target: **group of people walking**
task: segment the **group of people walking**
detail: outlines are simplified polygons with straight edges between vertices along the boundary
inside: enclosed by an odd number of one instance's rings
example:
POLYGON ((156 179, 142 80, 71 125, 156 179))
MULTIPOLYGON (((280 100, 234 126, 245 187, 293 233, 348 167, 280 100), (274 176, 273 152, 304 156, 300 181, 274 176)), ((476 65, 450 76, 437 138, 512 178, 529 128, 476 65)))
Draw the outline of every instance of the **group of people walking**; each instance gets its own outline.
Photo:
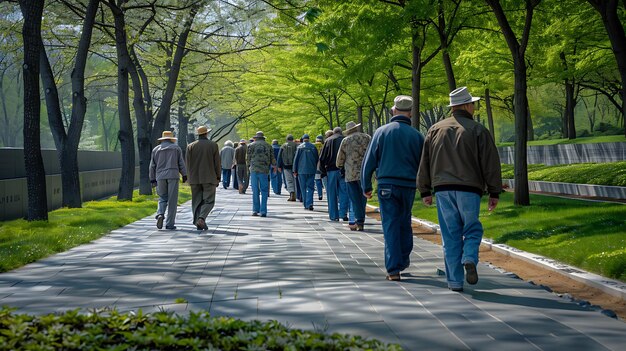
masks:
POLYGON ((228 140, 220 151, 217 144, 207 138, 208 129, 203 126, 197 129, 198 140, 188 145, 184 159, 171 132, 165 130, 160 144, 153 149, 150 167, 150 179, 157 188, 159 203, 157 214, 157 227, 161 229, 165 219, 166 229, 174 229, 179 176, 191 185, 193 220, 198 230, 207 230, 206 218, 214 206, 216 187, 221 183, 228 190, 232 174, 234 188, 244 195, 249 185, 252 189, 252 215, 266 217, 270 185, 275 194, 280 195, 284 184, 289 196, 287 201, 301 201, 304 208, 313 211, 316 188, 319 201, 323 198, 322 187, 326 188, 329 220, 347 221, 351 230, 364 231, 366 201, 373 196, 372 176, 376 174, 377 192, 384 235, 386 280, 401 281, 401 272, 409 267, 413 241, 411 216, 416 190, 420 192, 424 205, 433 205, 433 193, 436 200, 438 217, 442 234, 447 282, 450 289, 458 292, 463 291, 464 278, 469 284, 477 284, 478 249, 484 232, 478 217, 481 197, 485 191, 489 194, 488 211, 495 209, 502 187, 499 156, 492 136, 484 126, 472 119, 480 98, 471 96, 465 86, 449 93, 451 116, 433 125, 425 137, 411 125, 413 101, 410 96, 400 95, 395 98, 390 122, 376 130, 372 137, 359 130, 360 124, 348 122, 345 130, 338 126, 320 136, 312 143, 307 133, 297 140, 290 134, 281 146, 275 139, 270 146, 261 130, 249 142, 243 139, 236 146, 228 140))

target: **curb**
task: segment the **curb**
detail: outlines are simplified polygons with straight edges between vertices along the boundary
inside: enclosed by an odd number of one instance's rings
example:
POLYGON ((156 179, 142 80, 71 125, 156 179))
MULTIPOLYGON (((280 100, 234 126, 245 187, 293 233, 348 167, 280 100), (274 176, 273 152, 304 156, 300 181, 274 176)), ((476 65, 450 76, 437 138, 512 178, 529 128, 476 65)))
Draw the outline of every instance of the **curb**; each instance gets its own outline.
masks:
MULTIPOLYGON (((610 295, 626 300, 626 283, 600 276, 560 262, 543 256, 526 252, 507 245, 493 243, 492 239, 483 239, 482 244, 499 253, 534 264, 593 287, 597 288, 610 295)), ((430 228, 440 234, 439 225, 418 218, 412 217, 412 221, 430 228)), ((367 206, 379 213, 378 208, 368 204, 367 206)))

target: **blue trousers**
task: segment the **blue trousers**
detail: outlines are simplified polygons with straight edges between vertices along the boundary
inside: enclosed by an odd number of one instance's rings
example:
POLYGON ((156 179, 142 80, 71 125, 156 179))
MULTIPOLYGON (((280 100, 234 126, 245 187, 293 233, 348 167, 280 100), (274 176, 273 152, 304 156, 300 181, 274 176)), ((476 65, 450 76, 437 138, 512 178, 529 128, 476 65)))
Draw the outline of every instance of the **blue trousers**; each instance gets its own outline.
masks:
POLYGON ((460 191, 440 191, 435 194, 437 207, 438 218, 442 235, 446 276, 449 288, 463 288, 464 274, 463 264, 470 262, 477 264, 479 248, 483 235, 483 227, 479 220, 480 196, 476 193, 460 191))
POLYGON ((282 171, 278 173, 277 169, 273 170, 270 170, 271 178, 271 185, 272 189, 275 194, 279 195, 281 194, 282 184, 282 171))
POLYGON ((323 187, 322 180, 320 179, 315 179, 315 184, 317 191, 318 194, 318 198, 322 198, 323 194, 323 187))
POLYGON ((314 183, 314 174, 298 174, 299 182, 302 196, 304 208, 308 209, 311 206, 313 206, 313 198, 315 190, 314 183))
POLYGON ((222 168, 222 182, 224 189, 228 188, 230 185, 231 174, 232 172, 230 168, 226 169, 222 168))
POLYGON ((250 172, 250 184, 252 188, 253 208, 253 212, 259 213, 262 215, 267 215, 267 202, 269 193, 268 174, 255 172, 250 172))
POLYGON ((329 218, 332 220, 336 220, 347 216, 349 209, 349 201, 346 189, 346 184, 344 178, 341 177, 339 169, 336 171, 331 171, 327 172, 327 190, 329 218))
POLYGON ((351 203, 351 207, 354 214, 354 219, 355 223, 359 224, 363 224, 365 220, 365 212, 367 200, 362 191, 360 181, 353 181, 351 182, 346 182, 349 198, 351 203))
POLYGON ((411 222, 411 210, 413 205, 416 190, 413 188, 384 184, 378 185, 378 194, 384 234, 385 248, 385 266, 388 274, 398 274, 410 266, 410 256, 413 246, 413 236, 411 222))

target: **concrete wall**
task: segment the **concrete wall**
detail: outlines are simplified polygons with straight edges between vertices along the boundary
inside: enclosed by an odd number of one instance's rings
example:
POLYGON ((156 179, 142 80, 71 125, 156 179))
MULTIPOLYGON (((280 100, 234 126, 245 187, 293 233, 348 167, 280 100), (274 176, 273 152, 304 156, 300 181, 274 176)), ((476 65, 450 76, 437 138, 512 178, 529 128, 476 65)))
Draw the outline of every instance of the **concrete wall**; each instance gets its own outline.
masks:
MULTIPOLYGON (((83 201, 99 199, 116 194, 118 190, 121 168, 121 154, 117 152, 80 151, 78 159, 79 165, 79 177, 82 197, 83 201)), ((25 217, 27 213, 28 199, 22 149, 0 149, 0 161, 2 165, 0 169, 0 221, 25 217)), ((46 183, 48 210, 61 208, 62 194, 60 170, 56 150, 43 150, 44 165, 46 172, 46 183)), ((139 182, 139 167, 135 167, 135 187, 139 182)))
MULTIPOLYGON (((605 186, 585 184, 562 183, 558 182, 529 181, 529 190, 532 191, 569 195, 589 197, 593 197, 611 199, 626 200, 626 187, 612 186, 605 186)), ((508 185, 510 189, 515 189, 515 181, 511 179, 503 179, 503 183, 508 185)))
MULTIPOLYGON (((579 144, 570 144, 539 146, 529 146, 527 158, 529 164, 539 164, 552 165, 582 163, 601 163, 622 161, 626 160, 626 142, 615 142, 611 143, 579 144)), ((514 147, 499 147, 498 149, 502 163, 507 164, 514 164, 514 147)))

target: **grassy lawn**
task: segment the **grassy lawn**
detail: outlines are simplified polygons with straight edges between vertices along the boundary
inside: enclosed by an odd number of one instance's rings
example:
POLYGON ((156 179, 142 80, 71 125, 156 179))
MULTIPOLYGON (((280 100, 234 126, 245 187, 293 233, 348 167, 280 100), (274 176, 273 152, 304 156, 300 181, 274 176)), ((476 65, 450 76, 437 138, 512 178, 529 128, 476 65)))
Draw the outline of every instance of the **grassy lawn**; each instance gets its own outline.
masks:
MULTIPOLYGON (((156 212, 158 195, 146 196, 140 195, 135 191, 132 202, 128 201, 120 202, 115 196, 105 200, 84 202, 82 208, 78 209, 61 208, 50 212, 48 222, 43 221, 29 222, 22 219, 0 222, 0 272, 11 270, 54 254, 97 239, 111 231, 126 225, 156 212)), ((191 199, 190 188, 186 185, 180 185, 179 204, 191 199)))
MULTIPOLYGON (((550 145, 565 144, 576 144, 595 143, 618 142, 626 142, 626 137, 623 135, 607 135, 609 136, 604 136, 582 137, 570 140, 571 139, 558 139, 540 140, 532 141, 528 142, 528 146, 550 145)), ((497 146, 514 146, 514 142, 507 142, 505 143, 498 143, 497 146)))
MULTIPOLYGON (((565 165, 548 166, 539 164, 528 164, 528 180, 588 184, 605 185, 626 187, 626 160, 621 162, 603 163, 588 163, 565 165)), ((502 179, 514 179, 514 169, 513 165, 502 164, 502 179)))
MULTIPOLYGON (((592 202, 537 195, 531 195, 531 206, 525 207, 513 206, 513 193, 503 193, 497 209, 491 213, 486 210, 487 197, 483 198, 482 210, 480 218, 485 230, 485 236, 494 240, 526 251, 542 255, 608 277, 626 282, 626 205, 621 204, 592 202)), ((438 223, 435 205, 429 208, 423 205, 418 193, 412 212, 415 217, 438 223)), ((373 200, 372 205, 378 205, 373 200)))

